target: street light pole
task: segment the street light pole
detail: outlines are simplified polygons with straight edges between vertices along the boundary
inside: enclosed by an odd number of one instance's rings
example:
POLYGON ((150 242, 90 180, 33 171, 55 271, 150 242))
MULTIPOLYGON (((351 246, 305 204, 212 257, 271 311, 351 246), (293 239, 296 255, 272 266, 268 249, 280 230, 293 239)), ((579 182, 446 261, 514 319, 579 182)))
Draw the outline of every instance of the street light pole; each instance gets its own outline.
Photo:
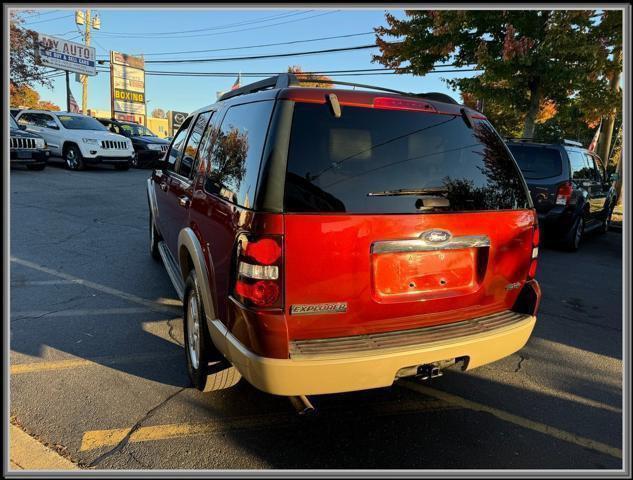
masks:
POLYGON ((65 71, 66 89, 66 98, 67 110, 69 113, 71 109, 70 106, 70 88, 69 71, 67 70, 65 71))
POLYGON ((148 107, 146 106, 152 101, 145 98, 145 109, 144 122, 144 126, 147 127, 148 107))

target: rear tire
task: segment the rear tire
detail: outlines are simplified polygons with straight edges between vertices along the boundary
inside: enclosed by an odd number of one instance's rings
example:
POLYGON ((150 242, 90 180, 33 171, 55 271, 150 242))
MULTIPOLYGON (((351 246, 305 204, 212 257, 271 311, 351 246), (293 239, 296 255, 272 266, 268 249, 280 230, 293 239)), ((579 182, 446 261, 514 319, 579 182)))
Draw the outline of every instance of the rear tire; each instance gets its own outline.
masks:
POLYGON ((216 360, 221 357, 212 342, 206 326, 206 316, 200 293, 195 270, 191 270, 186 282, 183 306, 184 310, 183 319, 185 345, 184 347, 189 377, 194 387, 201 391, 208 392, 228 388, 234 385, 240 380, 241 376, 235 368, 225 360, 216 360))
POLYGON ((153 216, 151 212, 151 208, 150 206, 149 223, 149 246, 150 254, 153 259, 157 261, 161 260, 158 244, 162 239, 160 235, 157 231, 154 222, 153 216))
POLYGON ((75 145, 70 144, 64 148, 64 158, 66 166, 69 170, 78 171, 85 169, 85 165, 82 154, 79 148, 75 145))
POLYGON ((570 230, 565 239, 563 245, 565 249, 572 252, 576 252, 579 248, 583 237, 584 231, 584 220, 582 216, 579 216, 574 225, 570 230))
POLYGON ((611 222, 611 220, 613 212, 613 208, 609 207, 608 211, 607 209, 607 214, 603 220, 603 221, 599 229, 599 233, 602 234, 606 234, 609 230, 611 222))

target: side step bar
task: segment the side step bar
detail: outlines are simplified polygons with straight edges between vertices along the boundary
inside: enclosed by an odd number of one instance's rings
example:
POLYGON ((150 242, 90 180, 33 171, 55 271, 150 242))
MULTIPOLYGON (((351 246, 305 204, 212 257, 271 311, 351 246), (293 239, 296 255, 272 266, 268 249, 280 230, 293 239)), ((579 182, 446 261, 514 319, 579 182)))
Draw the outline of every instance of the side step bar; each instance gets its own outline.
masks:
POLYGON ((161 240, 158 244, 158 249, 164 265, 180 300, 184 301, 184 282, 181 276, 178 264, 169 250, 165 242, 161 240))

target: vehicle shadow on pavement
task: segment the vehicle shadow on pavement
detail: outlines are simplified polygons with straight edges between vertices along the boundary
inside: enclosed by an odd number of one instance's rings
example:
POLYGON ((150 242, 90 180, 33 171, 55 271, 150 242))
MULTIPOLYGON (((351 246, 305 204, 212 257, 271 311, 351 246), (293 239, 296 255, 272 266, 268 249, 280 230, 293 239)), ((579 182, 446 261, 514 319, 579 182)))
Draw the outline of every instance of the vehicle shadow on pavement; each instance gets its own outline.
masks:
MULTIPOLYGON (((433 399, 397 386, 369 391, 311 397, 318 413, 310 417, 288 414, 287 418, 274 419, 273 412, 291 408, 283 398, 268 396, 243 383, 223 393, 222 408, 217 408, 213 397, 216 393, 193 395, 187 399, 197 411, 206 410, 206 416, 221 425, 226 423, 221 440, 248 452, 270 468, 421 468, 425 469, 478 468, 621 468, 621 460, 502 420, 488 413, 450 406, 427 408, 433 399), (234 413, 223 409, 227 405, 261 405, 255 412, 248 408, 254 419, 261 414, 261 421, 253 420, 248 428, 232 428, 229 423, 234 413), (403 407, 391 413, 391 407, 417 401, 418 407, 403 407), (272 421, 265 420, 270 414, 272 421)), ((621 413, 607 412, 572 401, 556 398, 544 392, 530 391, 487 379, 449 372, 442 378, 427 385, 441 391, 448 391, 520 416, 617 447, 621 444, 621 413)), ((205 439, 191 439, 192 449, 209 441, 205 439)), ((572 386, 582 389, 584 385, 576 385, 576 379, 568 379, 572 386)), ((133 449, 152 448, 138 444, 128 446, 133 449)), ((235 468, 228 465, 217 468, 235 468)))
MULTIPOLYGON (((191 386, 187 374, 183 347, 171 339, 166 339, 151 332, 153 321, 147 321, 147 313, 141 314, 128 314, 108 319, 89 317, 66 317, 62 315, 48 319, 12 319, 11 332, 11 349, 15 352, 32 356, 42 357, 46 350, 53 350, 64 354, 62 358, 51 359, 46 361, 66 360, 70 354, 73 358, 86 360, 127 374, 167 385, 182 387, 191 386), (37 322, 38 337, 47 340, 35 343, 30 335, 21 335, 25 330, 33 330, 33 321, 37 322), (65 333, 60 334, 60 323, 64 324, 65 333), (142 352, 137 349, 139 345, 143 345, 142 352)), ((166 326, 161 333, 167 335, 173 324, 182 321, 178 319, 164 320, 164 313, 158 323, 166 326)))

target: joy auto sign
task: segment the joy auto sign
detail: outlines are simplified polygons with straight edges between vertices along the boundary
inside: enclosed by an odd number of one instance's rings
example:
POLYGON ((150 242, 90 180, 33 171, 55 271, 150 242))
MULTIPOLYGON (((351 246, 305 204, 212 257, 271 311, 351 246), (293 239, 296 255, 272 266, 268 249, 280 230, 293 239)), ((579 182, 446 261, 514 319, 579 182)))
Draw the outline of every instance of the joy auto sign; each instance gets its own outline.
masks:
POLYGON ((94 47, 88 47, 82 44, 77 43, 54 37, 38 33, 38 41, 36 49, 36 57, 39 64, 50 67, 91 76, 96 75, 96 51, 94 47))

